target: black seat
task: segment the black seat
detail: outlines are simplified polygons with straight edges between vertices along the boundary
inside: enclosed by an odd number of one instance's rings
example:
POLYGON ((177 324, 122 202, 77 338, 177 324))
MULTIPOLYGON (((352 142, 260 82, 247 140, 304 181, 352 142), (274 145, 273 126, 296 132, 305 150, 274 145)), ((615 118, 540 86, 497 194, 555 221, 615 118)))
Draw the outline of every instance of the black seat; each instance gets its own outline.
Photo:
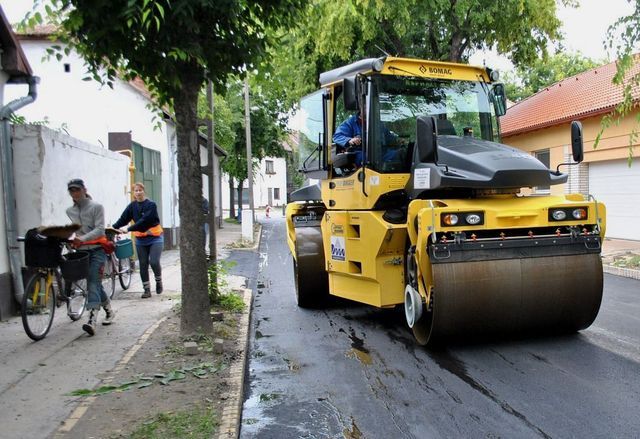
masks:
POLYGON ((436 119, 436 121, 437 131, 439 135, 457 135, 455 128, 453 124, 450 120, 446 119, 436 119))

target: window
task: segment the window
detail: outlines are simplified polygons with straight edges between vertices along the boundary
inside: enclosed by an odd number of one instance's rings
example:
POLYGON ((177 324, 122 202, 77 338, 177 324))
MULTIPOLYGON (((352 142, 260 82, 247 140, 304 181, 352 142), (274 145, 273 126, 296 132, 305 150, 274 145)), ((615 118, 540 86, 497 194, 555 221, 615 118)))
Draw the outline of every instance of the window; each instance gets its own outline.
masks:
POLYGON ((265 161, 266 169, 266 174, 275 174, 274 167, 274 162, 271 160, 267 160, 265 161))
MULTIPOLYGON (((534 156, 544 165, 548 168, 550 167, 550 153, 549 149, 544 149, 546 150, 535 151, 534 156)), ((539 186, 534 188, 534 192, 539 193, 550 193, 550 186, 539 186)))
POLYGON ((274 188, 274 200, 280 200, 280 188, 274 188))
POLYGON ((436 117, 438 133, 444 140, 453 137, 472 136, 483 140, 494 141, 497 133, 497 120, 489 98, 489 91, 484 83, 476 81, 458 81, 418 78, 399 76, 380 75, 373 77, 371 88, 371 106, 368 130, 370 142, 368 156, 372 168, 380 172, 408 172, 411 159, 407 157, 408 149, 404 145, 415 143, 416 121, 420 115, 430 115, 436 117))

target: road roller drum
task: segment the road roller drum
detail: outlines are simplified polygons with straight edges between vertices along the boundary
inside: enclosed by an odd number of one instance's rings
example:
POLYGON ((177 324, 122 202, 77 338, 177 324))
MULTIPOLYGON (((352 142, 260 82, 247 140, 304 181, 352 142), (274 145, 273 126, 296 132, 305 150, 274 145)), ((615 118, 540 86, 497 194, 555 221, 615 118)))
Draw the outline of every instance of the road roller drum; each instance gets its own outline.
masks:
POLYGON ((424 314, 412 330, 420 344, 427 344, 431 339, 439 341, 462 336, 475 336, 487 334, 514 334, 526 332, 573 332, 586 328, 595 320, 601 303, 603 282, 601 259, 599 254, 583 254, 577 255, 433 264, 433 296, 429 312, 424 314))

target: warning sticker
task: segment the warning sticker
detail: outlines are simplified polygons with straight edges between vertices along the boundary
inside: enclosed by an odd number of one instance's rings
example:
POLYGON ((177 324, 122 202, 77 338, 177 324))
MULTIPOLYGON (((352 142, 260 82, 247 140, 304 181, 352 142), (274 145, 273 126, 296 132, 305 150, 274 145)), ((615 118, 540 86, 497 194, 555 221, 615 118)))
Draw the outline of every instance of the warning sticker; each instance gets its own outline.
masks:
POLYGON ((331 236, 331 259, 339 261, 345 261, 346 255, 345 245, 345 241, 344 237, 336 236, 331 236))
POLYGON ((414 189, 430 189, 430 168, 418 168, 414 170, 414 189))

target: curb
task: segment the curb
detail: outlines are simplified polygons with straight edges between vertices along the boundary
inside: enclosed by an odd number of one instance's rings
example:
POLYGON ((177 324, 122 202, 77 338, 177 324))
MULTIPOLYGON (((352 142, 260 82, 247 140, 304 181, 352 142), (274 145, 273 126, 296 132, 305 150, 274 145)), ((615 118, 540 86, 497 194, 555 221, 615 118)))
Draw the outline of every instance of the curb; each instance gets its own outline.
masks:
POLYGON ((223 399, 227 397, 227 404, 222 411, 218 434, 214 437, 221 439, 237 438, 239 435, 240 423, 242 415, 242 410, 244 390, 244 378, 246 371, 249 343, 249 325, 252 308, 252 290, 248 289, 243 289, 243 300, 246 307, 246 312, 241 316, 238 339, 241 341, 242 351, 238 358, 231 364, 229 373, 230 379, 230 391, 226 395, 222 395, 223 399))
POLYGON ((637 280, 640 280, 640 270, 633 269, 627 268, 623 268, 610 265, 603 265, 603 272, 606 273, 618 276, 625 277, 637 280))

